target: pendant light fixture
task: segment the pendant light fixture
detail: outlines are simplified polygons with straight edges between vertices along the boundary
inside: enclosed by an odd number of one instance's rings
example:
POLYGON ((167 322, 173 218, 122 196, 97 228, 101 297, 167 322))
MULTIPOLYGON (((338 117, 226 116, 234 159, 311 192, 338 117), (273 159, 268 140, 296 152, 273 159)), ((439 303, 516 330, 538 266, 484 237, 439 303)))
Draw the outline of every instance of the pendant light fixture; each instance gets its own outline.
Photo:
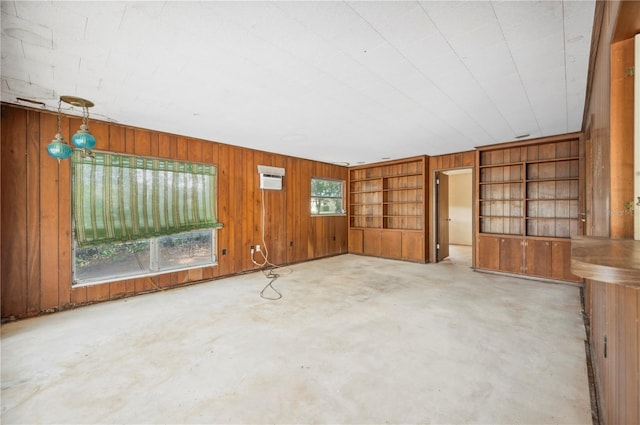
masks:
POLYGON ((62 97, 58 103, 57 131, 57 133, 54 138, 47 147, 47 150, 50 156, 59 160, 61 159, 66 159, 70 157, 72 153, 72 149, 64 140, 62 135, 61 124, 61 107, 62 97))
POLYGON ((73 96, 61 96, 58 105, 58 132, 52 142, 48 145, 47 150, 50 155, 58 160, 62 159, 66 159, 70 157, 72 153, 72 148, 64 140, 61 131, 61 103, 64 102, 73 106, 82 108, 82 123, 79 130, 71 137, 73 145, 80 150, 83 157, 89 156, 93 157, 92 150, 96 144, 96 139, 89 131, 88 123, 89 115, 88 108, 93 107, 94 103, 89 100, 73 96))

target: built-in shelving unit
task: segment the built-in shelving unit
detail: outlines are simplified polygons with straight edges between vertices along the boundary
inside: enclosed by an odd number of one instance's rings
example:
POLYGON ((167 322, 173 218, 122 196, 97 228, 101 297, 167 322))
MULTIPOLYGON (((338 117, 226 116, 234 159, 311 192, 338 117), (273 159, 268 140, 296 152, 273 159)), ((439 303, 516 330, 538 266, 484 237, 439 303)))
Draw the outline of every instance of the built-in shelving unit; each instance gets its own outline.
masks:
POLYGON ((478 173, 477 184, 478 201, 476 268, 518 273, 563 280, 580 280, 570 273, 569 255, 570 247, 568 238, 581 234, 580 152, 580 134, 575 134, 560 138, 549 138, 517 144, 500 145, 477 148, 478 173))
POLYGON ((426 155, 398 161, 393 161, 351 168, 349 175, 349 196, 350 252, 418 261, 425 261, 425 220, 426 180, 428 163, 426 155))

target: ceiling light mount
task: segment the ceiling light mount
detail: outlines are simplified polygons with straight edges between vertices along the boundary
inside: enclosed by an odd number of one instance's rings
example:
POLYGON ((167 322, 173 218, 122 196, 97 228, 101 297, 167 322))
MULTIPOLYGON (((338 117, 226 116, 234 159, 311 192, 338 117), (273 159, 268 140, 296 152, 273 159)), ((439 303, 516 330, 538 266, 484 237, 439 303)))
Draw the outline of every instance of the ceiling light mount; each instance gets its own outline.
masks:
POLYGON ((89 100, 74 96, 68 96, 64 95, 66 96, 60 96, 60 100, 75 107, 88 108, 95 106, 93 102, 89 100))

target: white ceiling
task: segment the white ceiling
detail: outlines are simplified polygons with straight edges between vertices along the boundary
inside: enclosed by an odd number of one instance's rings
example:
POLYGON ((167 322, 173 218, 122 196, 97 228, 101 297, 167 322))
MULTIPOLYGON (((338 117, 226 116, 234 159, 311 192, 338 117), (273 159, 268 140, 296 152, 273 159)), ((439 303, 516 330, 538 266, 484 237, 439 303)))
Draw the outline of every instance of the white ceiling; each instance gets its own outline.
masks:
POLYGON ((357 164, 424 154, 433 155, 470 150, 476 146, 514 140, 519 134, 537 137, 581 130, 594 8, 594 1, 541 1, 237 2, 131 2, 1 1, 2 101, 30 105, 15 99, 19 97, 45 102, 47 109, 56 109, 59 95, 75 95, 95 101, 92 118, 328 162, 357 164))

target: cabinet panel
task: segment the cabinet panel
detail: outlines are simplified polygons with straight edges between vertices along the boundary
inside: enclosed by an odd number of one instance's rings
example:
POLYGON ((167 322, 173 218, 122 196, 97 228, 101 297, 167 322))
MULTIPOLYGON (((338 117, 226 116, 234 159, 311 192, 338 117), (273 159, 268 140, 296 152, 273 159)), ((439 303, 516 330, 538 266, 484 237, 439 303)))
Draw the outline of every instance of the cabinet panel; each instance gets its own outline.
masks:
POLYGON ((350 229, 348 238, 348 249, 350 253, 359 254, 363 254, 363 230, 359 229, 350 229))
POLYGON ((552 241, 552 266, 551 277, 555 279, 565 280, 577 282, 582 282, 581 278, 571 273, 570 269, 571 253, 571 241, 552 241))
POLYGON ((407 232, 402 232, 402 258, 407 260, 418 261, 425 261, 425 245, 423 233, 413 232, 407 232))
POLYGON ((496 270, 500 269, 500 238, 496 236, 479 236, 477 241, 476 260, 476 267, 481 269, 496 270))
POLYGON ((525 261, 526 265, 525 272, 531 275, 550 278, 552 275, 552 249, 551 242, 547 240, 538 240, 528 239, 525 244, 525 261))
POLYGON ((522 273, 523 263, 523 252, 522 239, 518 238, 500 238, 500 265, 499 270, 512 273, 522 273))
POLYGON ((402 259, 402 232, 396 231, 383 231, 381 235, 381 255, 385 257, 389 258, 402 259))
POLYGON ((363 253, 367 255, 378 256, 382 255, 381 235, 382 231, 377 229, 363 229, 363 253))

